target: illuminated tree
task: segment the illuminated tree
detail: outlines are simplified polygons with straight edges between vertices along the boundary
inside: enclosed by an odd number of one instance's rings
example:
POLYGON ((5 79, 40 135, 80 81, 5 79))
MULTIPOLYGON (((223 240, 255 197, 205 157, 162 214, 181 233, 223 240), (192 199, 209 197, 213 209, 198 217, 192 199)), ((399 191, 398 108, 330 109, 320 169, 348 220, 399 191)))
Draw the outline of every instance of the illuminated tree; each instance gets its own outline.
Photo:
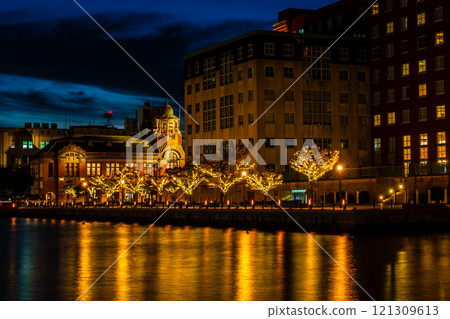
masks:
POLYGON ((290 162, 291 167, 296 171, 306 176, 308 180, 310 185, 309 189, 309 195, 312 200, 313 197, 313 191, 314 183, 323 176, 334 168, 337 163, 339 159, 339 151, 330 152, 327 150, 318 151, 317 148, 314 150, 310 148, 306 151, 304 150, 300 150, 295 153, 293 158, 290 162))
POLYGON ((207 185, 211 187, 220 189, 221 193, 221 201, 223 204, 224 197, 229 191, 232 186, 244 180, 242 172, 247 171, 253 170, 255 165, 246 163, 244 158, 237 161, 236 165, 229 165, 229 163, 225 161, 219 161, 207 162, 203 164, 195 166, 195 169, 200 172, 203 173, 206 178, 207 185))
POLYGON ((73 201, 81 195, 84 194, 84 190, 78 185, 68 185, 64 186, 64 191, 65 195, 69 196, 71 200, 72 201, 73 201))
POLYGON ((262 172, 254 171, 255 172, 250 172, 245 176, 245 180, 247 184, 252 190, 256 190, 261 191, 264 195, 266 200, 266 195, 268 195, 270 190, 274 189, 283 184, 283 175, 272 172, 266 171, 262 172))
POLYGON ((96 188, 96 189, 100 189, 106 196, 108 201, 110 197, 111 197, 118 191, 121 186, 120 181, 115 175, 107 177, 102 175, 101 176, 97 176, 93 177, 90 181, 96 188))
POLYGON ((163 193, 166 191, 174 191, 172 190, 174 189, 170 188, 171 182, 171 180, 169 176, 163 176, 157 177, 151 176, 147 176, 146 181, 147 186, 154 188, 157 192, 159 196, 159 201, 161 201, 163 193))
POLYGON ((184 168, 182 172, 172 175, 172 183, 174 184, 186 194, 188 195, 192 195, 193 191, 202 183, 205 178, 205 174, 197 170, 193 170, 189 168, 184 168))
POLYGON ((134 196, 138 195, 142 196, 147 193, 146 181, 146 177, 136 170, 130 171, 126 168, 120 172, 118 178, 119 176, 120 182, 124 188, 130 191, 134 196))

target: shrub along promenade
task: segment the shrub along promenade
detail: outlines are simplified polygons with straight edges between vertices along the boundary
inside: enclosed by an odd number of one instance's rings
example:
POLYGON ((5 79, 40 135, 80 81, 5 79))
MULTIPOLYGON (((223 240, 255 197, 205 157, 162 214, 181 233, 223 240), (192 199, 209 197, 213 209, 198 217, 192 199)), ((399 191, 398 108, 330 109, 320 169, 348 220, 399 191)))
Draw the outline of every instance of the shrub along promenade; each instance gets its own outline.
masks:
POLYGON ((86 221, 98 221, 121 222, 163 225, 190 226, 245 229, 278 230, 301 232, 300 224, 307 232, 334 233, 392 233, 408 231, 445 231, 450 229, 450 209, 446 206, 424 206, 410 206, 398 209, 382 208, 372 209, 365 207, 349 210, 335 209, 311 209, 287 208, 286 212, 278 208, 262 207, 233 208, 225 207, 185 207, 175 206, 167 211, 167 207, 87 207, 22 207, 18 209, 0 209, 0 216, 5 217, 60 219, 86 221))

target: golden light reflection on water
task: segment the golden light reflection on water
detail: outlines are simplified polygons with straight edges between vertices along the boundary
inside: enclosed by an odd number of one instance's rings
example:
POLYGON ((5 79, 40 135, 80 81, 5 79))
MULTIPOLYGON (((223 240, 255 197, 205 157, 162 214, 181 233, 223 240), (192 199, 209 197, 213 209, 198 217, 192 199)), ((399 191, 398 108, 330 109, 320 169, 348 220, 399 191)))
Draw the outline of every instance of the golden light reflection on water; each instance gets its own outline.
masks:
MULTIPOLYGON (((367 298, 351 279, 306 235, 298 233, 246 231, 231 229, 159 226, 153 226, 144 237, 113 266, 82 300, 354 300, 367 298)), ((72 298, 84 292, 92 283, 148 226, 108 223, 52 222, 47 224, 18 218, 6 221, 13 230, 5 242, 11 250, 4 273, 10 277, 4 284, 3 298, 39 299, 40 287, 45 287, 45 297, 55 300, 72 298), (57 260, 58 267, 49 267, 57 260), (43 244, 44 240, 49 242, 48 248, 43 244), (47 255, 50 250, 58 255, 47 255), (21 267, 26 264, 34 268, 21 267)), ((445 300, 450 298, 450 278, 447 274, 450 266, 450 241, 448 235, 438 235, 353 237, 345 235, 312 235, 333 257, 347 271, 378 300, 445 300)))
POLYGON ((255 291, 254 290, 254 276, 256 275, 254 267, 255 265, 254 258, 255 243, 256 231, 252 230, 247 233, 242 231, 238 232, 237 239, 237 257, 236 282, 237 289, 236 296, 236 300, 241 301, 253 300, 255 291))
POLYGON ((276 281, 275 288, 275 300, 282 300, 283 298, 284 282, 285 278, 284 271, 284 255, 285 251, 284 249, 285 241, 284 243, 285 237, 285 232, 280 231, 277 232, 276 253, 276 270, 275 277, 276 281))
MULTIPOLYGON (((131 251, 127 256, 118 260, 115 266, 114 272, 116 277, 116 282, 115 287, 116 296, 115 300, 129 300, 131 296, 130 295, 130 279, 132 271, 129 266, 130 260, 131 251)), ((130 235, 129 228, 127 225, 123 225, 119 224, 118 227, 115 227, 117 242, 117 247, 116 252, 117 258, 124 252, 125 252, 130 245, 134 240, 130 235)))
POLYGON ((348 235, 344 235, 340 236, 335 236, 334 247, 332 254, 333 257, 337 263, 333 262, 329 278, 331 279, 330 292, 330 300, 337 301, 355 300, 355 293, 356 289, 354 281, 343 271, 345 270, 350 276, 354 277, 355 273, 352 260, 353 256, 352 245, 348 235))
MULTIPOLYGON (((77 282, 76 280, 77 287, 77 291, 76 295, 80 296, 87 290, 94 280, 92 274, 93 267, 91 257, 91 245, 95 245, 92 242, 93 239, 91 227, 88 226, 84 227, 82 226, 79 232, 78 240, 78 244, 79 258, 77 259, 78 263, 78 273, 76 274, 77 282)), ((83 296, 83 300, 89 300, 93 291, 89 291, 83 296)))
MULTIPOLYGON (((317 300, 319 297, 319 289, 321 277, 321 274, 318 268, 321 262, 320 257, 321 257, 318 246, 309 238, 301 244, 296 241, 294 236, 292 252, 293 250, 292 261, 292 280, 294 300, 317 300)), ((310 235, 314 237, 314 234, 310 235)))

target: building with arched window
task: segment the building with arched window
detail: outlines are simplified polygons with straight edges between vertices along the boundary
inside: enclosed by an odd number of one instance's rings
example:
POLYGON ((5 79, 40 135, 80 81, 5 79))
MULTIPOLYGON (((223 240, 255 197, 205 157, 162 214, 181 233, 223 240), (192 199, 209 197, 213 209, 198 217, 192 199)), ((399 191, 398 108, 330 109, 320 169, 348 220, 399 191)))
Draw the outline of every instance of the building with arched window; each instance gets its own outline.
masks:
MULTIPOLYGON (((68 185, 81 186, 92 178, 100 175, 109 176, 113 175, 126 166, 135 168, 143 174, 156 175, 164 175, 167 169, 184 166, 185 155, 182 145, 182 135, 180 129, 180 120, 173 113, 172 107, 167 103, 161 117, 156 120, 156 127, 154 131, 147 129, 135 136, 107 136, 103 135, 74 137, 69 136, 53 140, 31 159, 30 163, 33 176, 35 177, 32 189, 32 194, 39 194, 42 198, 52 202, 60 202, 70 201, 65 195, 64 190, 68 185), (127 157, 130 145, 135 148, 127 157)), ((102 196, 97 196, 97 200, 107 200, 102 196)))

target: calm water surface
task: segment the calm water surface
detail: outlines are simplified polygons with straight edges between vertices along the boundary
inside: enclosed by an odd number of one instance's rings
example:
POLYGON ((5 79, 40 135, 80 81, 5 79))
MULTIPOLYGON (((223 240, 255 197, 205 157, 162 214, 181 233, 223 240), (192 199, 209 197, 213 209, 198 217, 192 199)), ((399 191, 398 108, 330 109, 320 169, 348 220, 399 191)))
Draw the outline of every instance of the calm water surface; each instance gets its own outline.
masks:
MULTIPOLYGON (((300 233, 270 232, 188 227, 155 226, 88 291, 81 300, 369 300, 366 294, 334 263, 316 245, 307 235, 300 233)), ((30 219, 0 219, 0 300, 75 300, 149 225, 122 224, 30 219)), ((382 236, 312 235, 376 300, 450 300, 450 234, 433 234, 382 236)))

